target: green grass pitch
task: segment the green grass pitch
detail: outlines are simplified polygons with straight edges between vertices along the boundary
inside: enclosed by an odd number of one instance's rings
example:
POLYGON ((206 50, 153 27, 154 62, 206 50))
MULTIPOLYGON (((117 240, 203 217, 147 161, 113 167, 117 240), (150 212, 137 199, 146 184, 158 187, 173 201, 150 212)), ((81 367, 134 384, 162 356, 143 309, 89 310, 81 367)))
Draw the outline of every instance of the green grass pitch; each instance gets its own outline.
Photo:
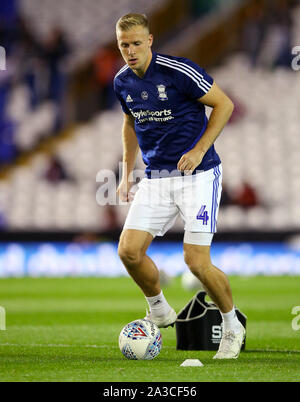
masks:
MULTIPOLYGON (((300 380, 300 330, 292 329, 292 320, 299 324, 300 320, 292 313, 292 308, 300 304, 299 277, 230 277, 235 303, 247 316, 247 340, 246 349, 237 360, 227 361, 217 361, 212 359, 215 352, 209 351, 176 351, 176 336, 174 328, 162 329, 163 347, 158 357, 150 361, 130 361, 125 359, 118 348, 118 338, 121 328, 127 323, 145 315, 146 303, 140 291, 130 278, 40 278, 0 279, 0 305, 6 309, 6 331, 0 331, 0 381, 5 382, 57 381, 104 382, 147 382, 166 381, 170 382, 253 381, 283 381, 287 382, 300 380), (179 367, 186 358, 197 358, 203 363, 204 367, 179 367)), ((163 289, 170 303, 178 311, 189 301, 193 293, 182 290, 179 278, 175 278, 170 285, 163 289)))

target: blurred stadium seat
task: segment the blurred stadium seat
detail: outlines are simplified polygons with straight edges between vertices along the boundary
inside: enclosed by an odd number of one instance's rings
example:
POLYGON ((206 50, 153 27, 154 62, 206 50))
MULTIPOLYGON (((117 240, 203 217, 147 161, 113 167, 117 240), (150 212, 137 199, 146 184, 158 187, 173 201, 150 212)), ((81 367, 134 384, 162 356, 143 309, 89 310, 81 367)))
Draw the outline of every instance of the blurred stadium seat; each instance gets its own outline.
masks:
MULTIPOLYGON (((106 1, 92 0, 84 0, 77 2, 75 8, 73 0, 61 0, 58 8, 55 2, 48 0, 44 0, 41 8, 39 0, 20 0, 20 5, 22 13, 28 20, 36 35, 46 38, 50 31, 55 27, 60 27, 66 35, 74 51, 72 55, 76 63, 86 58, 89 53, 96 50, 98 46, 108 43, 114 38, 113 28, 119 15, 122 15, 132 11, 133 4, 131 0, 106 1)), ((150 2, 146 0, 136 0, 134 4, 135 11, 149 14, 158 7, 162 7, 167 0, 153 0, 150 2)))
MULTIPOLYGON (((233 195, 246 180, 258 194, 259 204, 247 209, 235 204, 221 207, 218 227, 220 231, 277 231, 300 228, 300 217, 298 201, 300 189, 299 168, 300 138, 299 134, 300 118, 296 105, 300 104, 300 76, 290 68, 282 67, 271 69, 260 66, 253 68, 244 52, 236 52, 227 56, 226 60, 209 70, 216 82, 242 106, 243 114, 226 127, 215 144, 223 162, 224 182, 233 195)), ((15 167, 12 173, 0 181, 0 212, 5 216, 6 226, 9 230, 76 231, 104 231, 108 226, 105 208, 97 205, 96 200, 97 183, 96 178, 97 172, 102 169, 118 170, 122 152, 121 135, 122 117, 121 108, 117 107, 100 112, 88 121, 75 127, 70 135, 60 140, 50 152, 37 153, 26 164, 15 167), (69 177, 56 184, 49 182, 45 176, 50 159, 53 154, 60 160, 69 177)), ((44 1, 42 8, 37 0, 21 0, 22 11, 28 18, 37 34, 43 35, 55 24, 61 24, 69 36, 73 47, 84 48, 88 45, 107 43, 113 36, 112 28, 117 16, 129 10, 131 2, 127 0, 119 0, 117 7, 114 2, 107 3, 111 7, 99 7, 98 0, 83 0, 74 10, 70 0, 61 0, 59 9, 52 1, 44 1)), ((44 102, 32 111, 29 111, 29 94, 26 85, 17 85, 11 93, 7 111, 17 124, 15 140, 19 149, 30 150, 41 138, 49 133, 55 119, 56 105, 52 102, 44 102)), ((135 5, 137 11, 151 12, 160 2, 148 2, 140 0, 135 5)), ((115 210, 121 228, 128 210, 128 206, 116 206, 115 210)), ((294 43, 300 40, 300 25, 294 24, 294 43)), ((298 22, 300 17, 300 6, 293 11, 293 18, 298 22)), ((179 219, 172 231, 182 230, 182 223, 179 219)), ((137 167, 144 168, 140 158, 137 167)))

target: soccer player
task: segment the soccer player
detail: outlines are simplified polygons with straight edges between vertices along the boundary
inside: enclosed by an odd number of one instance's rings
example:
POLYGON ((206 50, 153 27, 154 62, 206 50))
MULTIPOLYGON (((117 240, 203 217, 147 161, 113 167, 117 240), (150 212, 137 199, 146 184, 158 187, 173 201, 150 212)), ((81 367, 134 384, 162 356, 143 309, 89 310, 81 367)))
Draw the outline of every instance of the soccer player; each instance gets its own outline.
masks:
POLYGON ((131 276, 144 293, 150 310, 146 317, 160 327, 172 326, 176 320, 176 313, 166 300, 160 286, 158 269, 146 253, 148 248, 155 236, 163 236, 180 214, 184 221, 184 259, 190 269, 202 283, 208 294, 221 311, 223 322, 223 333, 218 352, 213 358, 224 359, 238 357, 245 335, 245 329, 237 318, 234 307, 230 285, 227 276, 211 263, 210 248, 213 236, 216 231, 217 216, 221 193, 222 168, 220 159, 214 148, 214 143, 232 114, 233 103, 206 72, 206 71, 188 59, 159 54, 152 51, 153 36, 150 34, 147 16, 133 13, 119 18, 116 27, 118 47, 126 64, 114 77, 114 88, 124 113, 124 119, 122 132, 123 150, 123 169, 122 178, 117 191, 122 201, 130 201, 130 190, 132 183, 130 176, 134 169, 139 148, 146 166, 146 176, 139 184, 124 225, 120 238, 118 250, 119 256, 131 276), (213 109, 209 118, 207 118, 205 112, 205 104, 213 109))

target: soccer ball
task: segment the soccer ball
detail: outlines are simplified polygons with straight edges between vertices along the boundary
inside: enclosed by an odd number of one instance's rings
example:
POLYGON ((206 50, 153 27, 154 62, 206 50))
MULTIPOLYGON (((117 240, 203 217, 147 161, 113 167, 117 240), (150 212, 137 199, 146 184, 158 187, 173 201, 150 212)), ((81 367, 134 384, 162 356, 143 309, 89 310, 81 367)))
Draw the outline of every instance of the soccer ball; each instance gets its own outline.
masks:
POLYGON ((186 271, 182 274, 181 279, 181 284, 184 289, 190 291, 200 290, 204 290, 203 286, 200 280, 190 271, 186 271))
POLYGON ((149 360, 154 358, 160 353, 162 346, 162 339, 161 334, 159 328, 152 322, 144 319, 140 319, 131 322, 126 325, 121 331, 119 337, 119 347, 124 356, 128 359, 135 360, 149 360))

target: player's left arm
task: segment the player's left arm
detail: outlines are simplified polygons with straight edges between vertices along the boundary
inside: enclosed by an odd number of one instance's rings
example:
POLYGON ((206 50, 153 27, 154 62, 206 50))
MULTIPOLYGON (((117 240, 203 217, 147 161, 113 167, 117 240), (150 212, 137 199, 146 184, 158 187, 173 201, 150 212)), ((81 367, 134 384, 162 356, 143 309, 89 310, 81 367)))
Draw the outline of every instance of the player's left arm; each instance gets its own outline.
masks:
POLYGON ((234 104, 226 94, 220 89, 218 85, 214 82, 208 93, 198 99, 198 101, 212 108, 212 111, 208 121, 207 127, 201 138, 192 149, 183 155, 179 161, 177 166, 178 170, 185 171, 190 171, 191 174, 200 163, 208 150, 214 143, 228 121, 234 109, 234 104))

